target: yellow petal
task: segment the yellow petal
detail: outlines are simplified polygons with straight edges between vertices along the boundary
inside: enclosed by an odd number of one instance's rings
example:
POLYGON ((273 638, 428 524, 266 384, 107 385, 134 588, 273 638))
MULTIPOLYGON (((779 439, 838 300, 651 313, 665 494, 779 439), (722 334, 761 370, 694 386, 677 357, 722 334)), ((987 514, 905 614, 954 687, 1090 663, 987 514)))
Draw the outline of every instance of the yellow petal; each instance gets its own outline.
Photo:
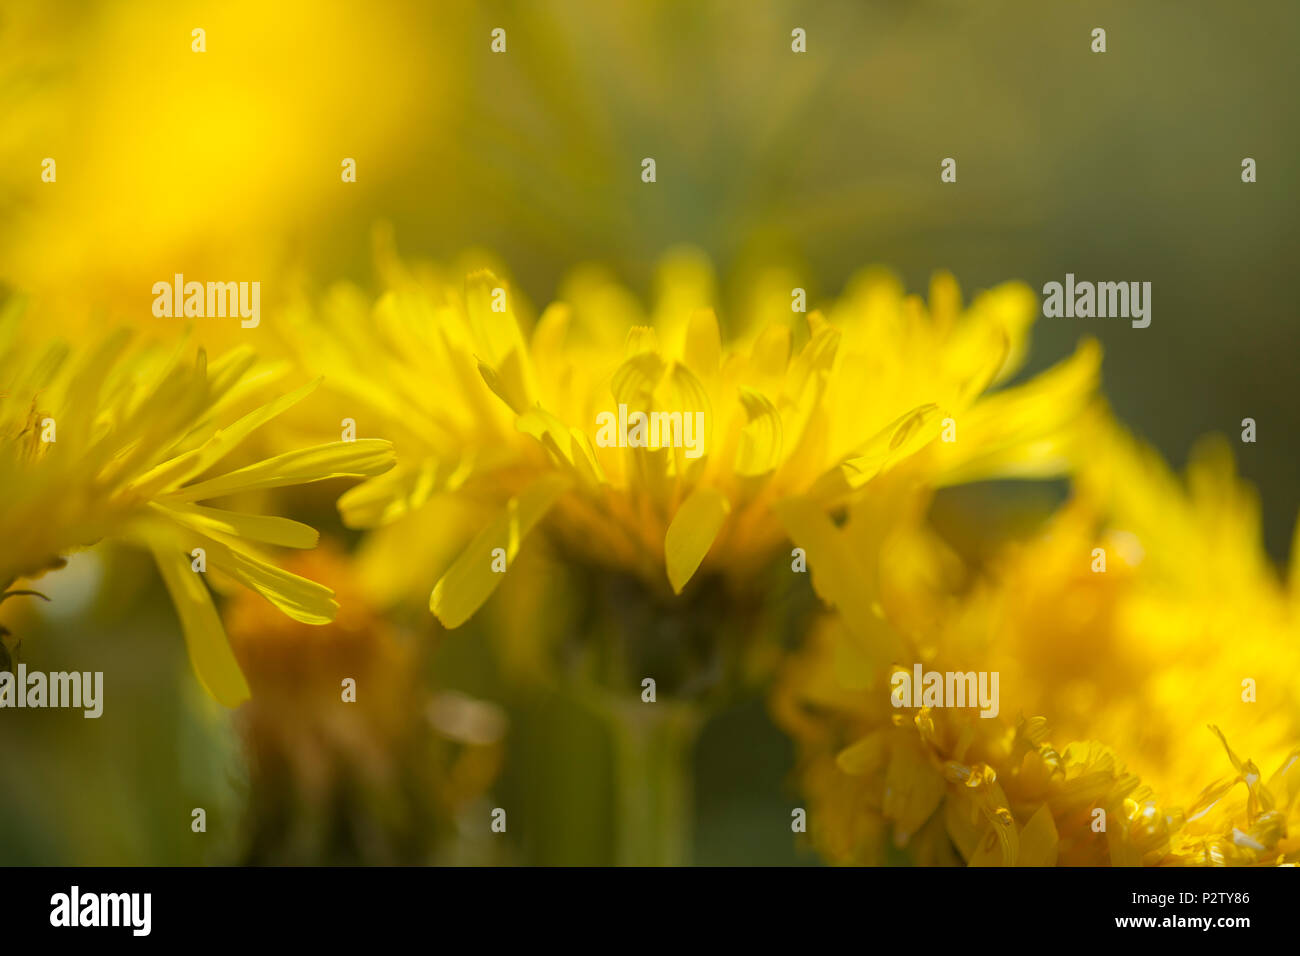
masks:
POLYGON ((1029 331, 1040 314, 1038 299, 1033 290, 1022 282, 1007 282, 979 295, 972 304, 972 312, 987 317, 1007 333, 1008 351, 994 379, 995 384, 1006 380, 1022 366, 1029 344, 1029 331))
POLYGON ((447 628, 458 627, 472 616, 493 592, 505 575, 492 571, 492 552, 498 548, 505 549, 507 569, 514 559, 524 539, 531 530, 547 513, 559 497, 571 485, 567 479, 558 475, 547 475, 540 479, 518 496, 509 500, 505 509, 478 534, 435 585, 430 600, 430 609, 447 628))
POLYGON ((512 352, 524 353, 524 345, 513 304, 513 290, 507 291, 506 284, 489 270, 479 270, 467 276, 465 282, 465 294, 466 310, 473 336, 474 347, 480 358, 497 367, 512 352), (494 311, 493 305, 501 300, 496 293, 499 289, 504 295, 505 312, 494 311))
POLYGON ((904 658, 905 648, 896 634, 880 622, 872 606, 878 592, 875 575, 819 506, 805 498, 788 498, 774 505, 774 510, 795 544, 805 550, 815 592, 829 605, 839 610, 846 626, 860 642, 878 668, 904 658))
POLYGON ((1057 861, 1059 840, 1053 817, 1045 803, 1033 815, 1020 833, 1020 844, 1016 865, 1028 867, 1054 867, 1057 861))
POLYGON ((575 468, 582 477, 585 483, 594 487, 602 484, 606 484, 608 480, 600 464, 590 440, 586 433, 576 428, 570 428, 571 446, 574 450, 575 468))
POLYGON ((976 850, 967 860, 967 865, 971 867, 997 867, 1013 865, 1007 861, 1013 859, 1009 854, 1007 831, 1014 831, 1014 824, 1006 828, 1001 828, 993 823, 987 823, 980 836, 980 841, 976 850))
POLYGON ((499 365, 493 365, 481 360, 477 363, 478 371, 487 387, 512 410, 518 414, 525 411, 529 403, 528 390, 524 387, 523 364, 519 351, 512 351, 503 358, 499 365))
POLYGON ((570 431, 563 421, 538 406, 534 406, 516 419, 515 426, 520 432, 531 435, 545 446, 557 458, 557 464, 571 466, 575 464, 571 441, 570 431))
POLYGON ((927 299, 932 323, 942 329, 951 328, 956 322, 961 312, 962 304, 960 287, 955 277, 949 272, 940 269, 932 275, 927 299))
POLYGON ((646 326, 635 326, 629 330, 625 346, 625 356, 630 357, 646 352, 658 353, 660 349, 658 337, 654 328, 646 326))
POLYGON ((998 478, 1050 477, 1068 468, 1074 432, 1070 425, 1084 421, 1085 408, 1094 400, 1099 374, 1101 351, 1096 341, 1084 340, 1072 356, 1027 383, 984 397, 958 416, 956 441, 937 443, 931 450, 942 471, 939 481, 946 485, 998 478))
POLYGON ((739 397, 747 416, 747 423, 741 430, 733 467, 736 474, 746 477, 761 475, 771 471, 780 463, 782 447, 782 418, 772 403, 765 395, 753 389, 741 386, 739 390, 739 397))
POLYGON ((181 488, 167 496, 168 500, 193 501, 218 497, 244 491, 301 484, 341 477, 367 477, 383 473, 395 464, 395 456, 390 442, 378 439, 361 439, 350 442, 334 442, 286 453, 211 479, 181 488))
POLYGON ((698 309, 712 307, 716 299, 716 280, 710 260, 699 249, 680 247, 666 253, 658 265, 654 281, 655 291, 655 306, 652 324, 657 328, 663 341, 675 345, 682 341, 689 317, 698 309))
POLYGON ((235 707, 250 697, 250 690, 230 647, 210 595, 199 574, 192 570, 189 558, 184 553, 155 545, 153 552, 164 582, 179 613, 192 667, 198 679, 209 695, 226 707, 235 707))
POLYGON ((809 340, 801 351, 790 362, 787 376, 789 395, 796 398, 802 395, 805 387, 816 382, 819 376, 832 368, 841 343, 842 333, 837 329, 825 323, 818 312, 808 314, 809 325, 812 332, 809 340))
POLYGON ((514 290, 507 291, 505 283, 486 269, 469 274, 465 283, 466 309, 481 373, 493 391, 516 412, 522 412, 532 403, 533 391, 527 352, 514 307, 514 290), (505 312, 496 312, 492 307, 498 299, 498 292, 505 295, 505 312))
POLYGON ((649 411, 652 407, 654 392, 665 371, 665 364, 656 352, 639 352, 624 361, 614 373, 611 379, 611 392, 617 404, 627 404, 630 411, 649 411))
POLYGON ((679 507, 667 531, 665 539, 665 556, 668 577, 675 593, 680 593, 696 571, 712 545, 730 510, 729 502, 721 492, 712 488, 702 487, 696 489, 679 507))
POLYGON ((712 309, 699 309, 692 313, 687 326, 685 342, 683 350, 683 362, 698 376, 706 380, 717 373, 720 366, 722 353, 721 336, 716 316, 712 309))
POLYGON ((852 776, 861 776, 876 772, 882 768, 888 755, 887 742, 887 731, 876 731, 846 748, 836 756, 836 763, 840 770, 852 776))
MULTIPOLYGON (((675 362, 659 390, 655 403, 656 410, 681 411, 684 425, 687 420, 700 424, 693 437, 691 454, 699 454, 694 458, 688 458, 683 435, 679 433, 673 440, 671 451, 674 475, 694 481, 706 465, 713 439, 713 418, 707 390, 698 377, 684 364, 675 362)), ((661 432, 661 446, 665 437, 661 432)))
POLYGON ((151 496, 159 491, 185 482, 199 475, 227 455, 253 431, 282 413, 314 390, 320 383, 320 378, 247 414, 228 427, 217 431, 201 446, 160 464, 131 483, 131 488, 143 496, 151 496))
POLYGON ((373 528, 388 523, 421 507, 433 493, 452 485, 460 463, 442 462, 429 457, 414 467, 405 462, 381 475, 350 488, 339 497, 337 506, 344 525, 350 528, 373 528))
POLYGON ((535 405, 530 411, 518 417, 516 427, 519 431, 532 435, 550 452, 556 463, 564 472, 583 486, 594 488, 604 482, 604 477, 589 439, 580 429, 567 427, 562 420, 535 405))
POLYGON ((226 396, 232 389, 249 381, 247 374, 258 361, 258 353, 249 346, 240 346, 229 350, 207 363, 207 374, 211 393, 215 397, 226 396))
POLYGON ((250 589, 255 590, 281 611, 294 620, 311 625, 323 625, 333 620, 339 608, 331 589, 316 582, 284 570, 258 557, 232 539, 225 541, 210 535, 203 544, 207 549, 209 566, 232 577, 250 589))
POLYGON ((319 533, 310 526, 282 517, 245 514, 200 505, 177 503, 152 505, 157 512, 185 526, 206 534, 218 533, 283 547, 306 549, 314 548, 319 540, 319 533))
POLYGON ((754 344, 751 353, 751 367, 754 373, 766 381, 778 379, 785 375, 791 352, 791 331, 788 326, 772 324, 763 329, 754 344))
POLYGON ((946 786, 943 777, 935 772, 927 755, 917 746, 893 746, 885 776, 885 785, 881 809, 883 814, 894 822, 894 839, 897 846, 904 846, 938 808, 944 796, 946 786))
POLYGON ((534 329, 531 342, 531 349, 538 366, 545 365, 549 368, 565 364, 565 345, 572 319, 572 311, 569 305, 561 302, 556 302, 547 306, 534 329))
POLYGON ((820 476, 809 491, 809 495, 816 498, 832 498, 847 491, 859 489, 872 479, 918 451, 938 434, 942 413, 936 404, 926 404, 915 408, 896 419, 857 448, 853 454, 820 476))

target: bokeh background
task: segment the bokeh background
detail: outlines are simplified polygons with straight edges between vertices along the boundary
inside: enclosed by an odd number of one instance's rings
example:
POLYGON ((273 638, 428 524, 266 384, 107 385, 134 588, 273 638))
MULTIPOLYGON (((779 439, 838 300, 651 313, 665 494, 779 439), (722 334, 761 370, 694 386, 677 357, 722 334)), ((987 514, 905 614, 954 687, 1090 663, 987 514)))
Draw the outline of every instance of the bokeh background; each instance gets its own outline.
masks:
MULTIPOLYGON (((882 262, 921 292, 934 269, 950 269, 969 293, 1009 278, 1151 281, 1154 318, 1147 330, 1104 319, 1040 320, 1028 374, 1061 359, 1085 333, 1103 341, 1105 390, 1119 416, 1180 467, 1195 437, 1214 431, 1237 437, 1244 416, 1258 421, 1258 443, 1236 446, 1241 473, 1261 491, 1267 549, 1282 561, 1300 500, 1300 411, 1295 404, 1298 136, 1295 100, 1300 7, 1289 0, 1047 4, 1016 0, 787 3, 776 0, 705 0, 696 4, 554 0, 543 3, 8 3, 0 16, 0 283, 74 337, 110 316, 166 338, 176 327, 151 316, 151 283, 174 274, 262 280, 264 328, 234 335, 256 345, 293 289, 347 279, 374 290, 374 228, 387 223, 403 256, 447 260, 470 248, 492 250, 533 303, 549 302, 575 264, 595 260, 647 297, 662 254, 686 244, 713 260, 723 323, 746 308, 752 266, 785 263, 817 302, 835 295, 858 266, 882 262), (939 182, 942 158, 957 159, 958 183, 939 182), (358 182, 339 182, 342 158, 357 159, 358 182), (57 158, 58 184, 40 182, 45 156, 57 158), (1107 29, 1107 53, 1090 52, 1090 30, 1107 29), (792 28, 807 30, 808 53, 790 52, 792 28), (1258 183, 1241 183, 1242 158, 1258 161, 1258 183), (506 54, 489 51, 492 28, 507 30, 506 54), (190 52, 192 28, 207 30, 207 53, 190 52), (641 183, 640 161, 656 159, 657 183, 641 183)), ((73 712, 6 712, 0 720, 0 863, 197 863, 255 859, 258 842, 242 809, 263 784, 241 755, 238 728, 193 685, 175 619, 149 564, 135 555, 93 551, 43 582, 53 604, 19 609, 29 659, 37 646, 42 669, 111 669, 106 718, 92 722, 73 712), (188 828, 190 806, 208 808, 208 832, 199 840, 188 828)), ((392 638, 436 695, 455 690, 487 703, 486 725, 503 726, 501 774, 460 813, 512 807, 507 837, 488 845, 455 821, 395 820, 391 833, 443 826, 436 859, 457 862, 608 863, 611 823, 606 749, 598 727, 559 698, 511 691, 478 622, 432 641, 428 621, 397 622, 392 638), (572 743, 561 755, 536 745, 559 734, 572 743)), ((789 837, 791 749, 756 698, 714 718, 696 753, 696 863, 814 863, 789 837)), ((955 511, 986 513, 1061 491, 974 487, 951 493, 955 511)), ((347 544, 331 506, 342 485, 305 495, 297 513, 347 544)), ((353 835, 331 859, 406 862, 401 849, 353 835)), ((313 859, 307 836, 303 846, 270 859, 313 859)))

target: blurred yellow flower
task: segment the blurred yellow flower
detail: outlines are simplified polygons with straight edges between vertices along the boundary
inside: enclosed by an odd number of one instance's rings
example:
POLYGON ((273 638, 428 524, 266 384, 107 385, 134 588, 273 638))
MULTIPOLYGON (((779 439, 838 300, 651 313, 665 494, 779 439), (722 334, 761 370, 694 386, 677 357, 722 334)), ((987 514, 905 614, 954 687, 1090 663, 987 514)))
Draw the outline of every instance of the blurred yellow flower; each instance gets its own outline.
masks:
POLYGON ((477 829, 466 825, 462 815, 481 798, 497 775, 504 753, 505 715, 492 704, 454 693, 430 691, 425 682, 429 644, 399 631, 371 606, 347 556, 328 542, 315 550, 290 556, 289 569, 335 588, 342 609, 327 627, 311 628, 270 610, 265 602, 245 590, 231 603, 227 617, 231 645, 254 693, 239 715, 250 766, 248 843, 242 861, 257 865, 311 862, 383 864, 454 863, 477 829))
POLYGON ((313 382, 235 418, 235 409, 254 398, 271 374, 249 350, 235 350, 210 363, 202 349, 193 363, 184 360, 185 345, 170 351, 132 347, 125 331, 108 335, 92 347, 73 347, 57 341, 36 348, 20 336, 18 303, 11 301, 0 318, 0 484, 6 494, 0 509, 0 590, 60 565, 64 556, 108 537, 151 550, 180 616, 195 673, 209 693, 224 705, 235 706, 248 695, 248 687, 232 655, 210 595, 197 570, 217 571, 254 590, 295 620, 316 624, 331 620, 337 607, 328 588, 282 570, 262 556, 260 545, 311 549, 318 537, 312 528, 286 518, 247 514, 199 503, 247 491, 296 485, 338 477, 372 477, 393 466, 391 443, 379 440, 329 443, 282 454, 214 475, 210 473, 255 430, 304 397, 318 384, 313 382))
MULTIPOLYGON (((375 4, 362 17, 346 6, 294 0, 269 5, 255 0, 234 0, 216 5, 192 0, 144 0, 134 3, 13 0, 0 23, 0 191, 6 228, 0 236, 0 277, 51 310, 51 320, 67 332, 87 327, 91 308, 127 317, 169 336, 175 324, 150 315, 150 288, 177 273, 208 280, 263 280, 270 301, 278 301, 276 280, 305 256, 339 255, 341 230, 327 250, 305 241, 325 223, 370 218, 358 209, 441 134, 451 46, 429 57, 426 34, 410 24, 424 15, 414 3, 375 4), (357 163, 357 183, 343 182, 343 160, 357 163)), ((219 344, 229 325, 201 324, 203 341, 219 344)), ((439 13, 440 26, 450 29, 462 15, 449 8, 439 13)))

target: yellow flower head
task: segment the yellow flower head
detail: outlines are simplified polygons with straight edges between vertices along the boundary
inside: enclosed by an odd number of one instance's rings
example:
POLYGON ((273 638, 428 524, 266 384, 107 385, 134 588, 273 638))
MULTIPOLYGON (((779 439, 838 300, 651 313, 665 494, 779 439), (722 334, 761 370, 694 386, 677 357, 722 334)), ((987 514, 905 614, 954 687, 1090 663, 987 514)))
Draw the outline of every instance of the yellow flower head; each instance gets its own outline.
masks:
POLYGON ((823 628, 786 670, 774 702, 779 721, 801 742, 801 780, 824 811, 813 839, 830 858, 844 862, 880 862, 891 844, 919 860, 989 864, 1248 864, 1298 860, 1300 812, 1300 621, 1295 568, 1288 583, 1279 581, 1260 549, 1257 507, 1233 473, 1231 456, 1221 442, 1205 443, 1192 458, 1185 488, 1153 454, 1100 416, 1087 441, 1091 452, 1071 499, 1033 539, 1008 546, 983 567, 965 567, 911 510, 886 516, 859 508, 836 534, 851 553, 883 540, 880 566, 856 569, 865 597, 823 628), (1001 715, 990 720, 969 709, 893 707, 888 684, 892 670, 919 663, 932 670, 998 672, 1001 715), (1240 758, 1228 741, 1253 756, 1240 758))
POLYGON ((219 572, 251 588, 295 620, 317 624, 331 620, 337 607, 328 589, 278 568, 261 554, 260 545, 311 549, 318 539, 314 529, 285 518, 246 514, 200 503, 248 491, 303 484, 335 477, 371 477, 393 466, 392 445, 380 440, 333 443, 294 451, 223 472, 217 466, 255 430, 309 394, 315 382, 241 415, 235 414, 269 378, 249 350, 235 350, 210 363, 201 349, 193 362, 184 359, 185 346, 170 352, 133 347, 124 331, 108 336, 92 347, 77 348, 58 343, 36 350, 19 337, 17 307, 12 303, 0 321, 0 509, 0 591, 61 564, 63 556, 109 537, 151 550, 181 617, 193 666, 200 681, 217 700, 232 707, 248 696, 248 687, 232 655, 210 595, 195 567, 219 572))
POLYGON ((404 640, 393 624, 374 611, 347 555, 326 541, 320 548, 290 556, 288 568, 335 588, 342 609, 327 627, 310 627, 277 613, 250 591, 241 592, 230 604, 226 618, 231 645, 254 692, 238 716, 249 758, 252 823, 244 863, 279 864, 323 859, 341 863, 409 863, 454 862, 463 814, 493 783, 503 758, 506 717, 496 706, 453 692, 432 692, 425 684, 428 644, 404 640), (340 687, 341 674, 354 682, 340 687))
POLYGON ((823 311, 799 312, 801 292, 760 275, 750 314, 725 337, 714 307, 711 272, 698 257, 682 252, 661 267, 652 311, 596 270, 579 270, 534 323, 522 298, 493 272, 476 271, 460 286, 433 272, 414 273, 388 265, 390 288, 367 316, 363 297, 337 292, 303 338, 311 360, 328 369, 330 381, 380 415, 402 458, 398 469, 348 492, 339 502, 346 522, 359 526, 381 525, 446 496, 493 506, 483 526, 434 586, 430 607, 448 628, 466 621, 492 593, 533 528, 544 525, 549 541, 574 562, 632 574, 649 593, 670 599, 702 572, 742 585, 786 547, 790 522, 777 514, 788 499, 820 515, 863 495, 876 477, 902 469, 922 483, 935 484, 999 475, 1027 476, 1060 472, 1068 463, 1075 421, 1094 392, 1099 355, 1094 343, 1026 385, 986 394, 1019 368, 1036 308, 1033 294, 1019 283, 1000 286, 963 307, 953 278, 937 276, 927 305, 883 271, 866 271, 823 311))

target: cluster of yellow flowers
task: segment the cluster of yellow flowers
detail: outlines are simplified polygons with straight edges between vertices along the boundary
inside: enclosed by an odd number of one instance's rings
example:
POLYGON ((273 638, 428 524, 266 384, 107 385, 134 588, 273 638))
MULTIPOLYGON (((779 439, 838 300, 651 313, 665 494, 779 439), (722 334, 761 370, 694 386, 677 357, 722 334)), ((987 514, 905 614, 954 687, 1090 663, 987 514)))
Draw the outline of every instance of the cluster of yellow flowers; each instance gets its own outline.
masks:
MULTIPOLYGON (((953 277, 937 275, 925 303, 880 269, 861 272, 825 311, 794 311, 784 272, 753 276, 757 307, 722 331, 707 263, 687 251, 665 259, 650 310, 598 269, 580 269, 539 317, 497 272, 408 266, 389 256, 378 264, 387 289, 377 302, 346 286, 271 319, 288 360, 267 365, 240 349, 213 363, 131 346, 121 335, 81 352, 30 350, 8 316, 0 365, 1 582, 6 588, 106 536, 149 547, 178 606, 198 676, 216 699, 233 706, 249 694, 207 591, 189 568, 192 550, 299 622, 326 623, 337 609, 328 589, 271 565, 257 546, 312 547, 316 532, 296 522, 200 505, 199 501, 345 475, 366 479, 338 499, 344 523, 369 530, 353 562, 376 608, 420 592, 445 628, 468 621, 506 580, 576 571, 576 592, 617 576, 624 614, 668 618, 722 601, 717 621, 749 621, 770 595, 773 568, 809 574, 822 605, 783 662, 738 667, 764 680, 779 665, 772 707, 799 747, 798 782, 809 799, 812 840, 831 861, 1002 864, 1272 863, 1295 860, 1300 728, 1300 571, 1279 582, 1260 548, 1257 510, 1222 445, 1208 445, 1192 462, 1185 487, 1112 421, 1097 392, 1101 350, 1093 343, 1021 385, 1005 384, 1022 367, 1038 302, 1026 286, 1009 282, 964 305, 953 277), (1072 476, 1072 497, 1028 539, 1010 541, 979 560, 960 556, 929 516, 936 491, 961 482, 1072 476), (325 376, 319 400, 380 437, 330 442, 204 477, 255 429, 288 412, 316 383, 262 404, 255 399, 294 366, 325 376), (1005 697, 992 720, 966 708, 899 707, 888 692, 892 673, 917 666, 999 672, 1005 697), (598 422, 622 408, 700 418, 698 455, 661 436, 642 443, 601 441, 598 422), (44 420, 57 426, 57 440, 42 441, 44 420), (1279 769, 1267 780, 1252 760, 1279 769)), ((545 630, 540 602, 512 620, 520 630, 545 630)), ((718 653, 742 657, 758 651, 744 639, 718 653)), ((628 639, 643 646, 657 640, 652 626, 628 639)), ((697 673, 672 690, 688 698, 697 673)))

